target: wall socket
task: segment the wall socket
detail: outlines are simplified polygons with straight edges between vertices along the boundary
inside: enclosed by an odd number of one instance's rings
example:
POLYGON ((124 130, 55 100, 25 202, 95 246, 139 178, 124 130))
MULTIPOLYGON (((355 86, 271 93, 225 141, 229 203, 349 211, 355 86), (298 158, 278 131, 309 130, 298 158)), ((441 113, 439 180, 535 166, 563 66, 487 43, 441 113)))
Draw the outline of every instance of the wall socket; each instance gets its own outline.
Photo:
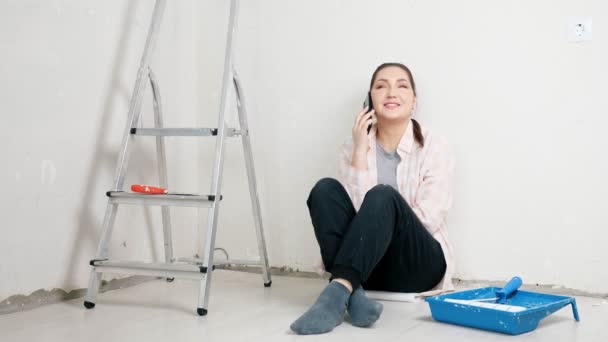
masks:
POLYGON ((568 23, 567 27, 568 41, 571 42, 575 42, 592 41, 592 17, 568 17, 568 23))

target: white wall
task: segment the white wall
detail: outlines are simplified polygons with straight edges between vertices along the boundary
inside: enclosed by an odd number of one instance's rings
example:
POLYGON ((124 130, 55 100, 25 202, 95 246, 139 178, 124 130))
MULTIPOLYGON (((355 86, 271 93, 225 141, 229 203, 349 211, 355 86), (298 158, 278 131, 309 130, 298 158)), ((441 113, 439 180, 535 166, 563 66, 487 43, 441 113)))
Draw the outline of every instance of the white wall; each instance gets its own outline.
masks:
MULTIPOLYGON (((458 278, 503 280, 518 273, 526 283, 556 284, 589 291, 608 292, 608 273, 605 269, 608 213, 606 202, 608 163, 602 152, 608 145, 605 129, 608 97, 602 95, 608 68, 605 62, 608 51, 608 3, 600 1, 320 1, 265 0, 245 5, 242 21, 257 17, 255 28, 239 30, 242 54, 254 54, 239 61, 249 77, 248 91, 255 102, 251 112, 258 127, 253 132, 261 166, 266 172, 260 173, 272 263, 309 270, 318 252, 305 204, 309 190, 320 177, 336 175, 336 146, 350 134, 351 121, 360 107, 373 69, 383 61, 400 61, 410 66, 417 80, 420 104, 417 119, 449 138, 458 157, 454 208, 450 216, 450 231, 458 263, 458 278), (566 37, 567 16, 593 16, 593 41, 585 43, 568 43, 566 37)), ((236 251, 246 244, 235 237, 223 243, 236 251)))
MULTIPOLYGON (((526 283, 558 284, 587 291, 608 292, 608 275, 601 262, 608 259, 606 223, 607 163, 601 152, 608 143, 602 131, 607 122, 602 115, 608 100, 601 93, 608 71, 606 64, 608 5, 600 1, 336 1, 242 0, 239 20, 237 62, 247 94, 258 180, 271 264, 310 270, 318 252, 304 200, 318 178, 336 175, 336 146, 350 134, 351 121, 361 105, 373 68, 384 61, 402 61, 412 68, 420 92, 417 119, 449 138, 457 154, 456 202, 449 222, 458 263, 459 278, 501 280, 518 273, 526 283), (566 18, 571 15, 592 15, 594 41, 578 45, 565 41, 566 18)), ((3 110, 2 149, 5 164, 0 173, 5 194, 0 200, 3 222, 0 228, 0 298, 41 288, 85 288, 89 269, 87 262, 94 254, 105 204, 104 192, 110 187, 123 126, 152 6, 150 1, 114 1, 7 1, 0 3, 0 101, 3 110)), ((159 77, 168 124, 213 126, 218 104, 227 8, 225 0, 169 2, 154 66, 159 77)), ((235 141, 229 144, 217 247, 226 248, 232 257, 241 258, 257 255, 240 146, 235 141)), ((122 258, 162 258, 160 221, 156 208, 120 210, 111 253, 122 258)), ((213 143, 178 138, 169 144, 170 182, 174 190, 207 192, 213 143)), ((191 238, 206 227, 206 211, 175 209, 173 213, 177 255, 189 256, 197 252, 201 241, 191 238)), ((140 181, 155 182, 153 144, 137 144, 127 184, 140 181)))

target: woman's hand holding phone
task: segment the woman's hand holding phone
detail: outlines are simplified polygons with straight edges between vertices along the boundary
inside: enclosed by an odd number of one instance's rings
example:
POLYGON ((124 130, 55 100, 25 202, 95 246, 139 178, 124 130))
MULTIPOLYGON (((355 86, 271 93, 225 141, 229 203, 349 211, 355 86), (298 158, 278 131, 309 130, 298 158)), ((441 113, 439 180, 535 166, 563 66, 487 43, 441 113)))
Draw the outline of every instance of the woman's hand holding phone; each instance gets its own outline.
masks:
POLYGON ((368 128, 372 123, 373 114, 375 113, 373 109, 369 111, 367 107, 358 113, 352 130, 353 144, 353 166, 359 168, 367 168, 366 157, 368 147, 368 128))

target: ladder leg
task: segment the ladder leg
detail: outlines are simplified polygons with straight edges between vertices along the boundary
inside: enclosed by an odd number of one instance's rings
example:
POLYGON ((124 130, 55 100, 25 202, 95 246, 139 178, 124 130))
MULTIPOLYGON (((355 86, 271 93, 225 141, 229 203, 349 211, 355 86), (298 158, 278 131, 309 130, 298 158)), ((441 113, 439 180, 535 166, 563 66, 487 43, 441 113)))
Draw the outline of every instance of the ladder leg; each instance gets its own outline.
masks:
POLYGON ((207 268, 206 276, 201 282, 200 286, 197 310, 198 314, 202 316, 207 314, 210 291, 210 287, 214 265, 214 252, 221 195, 221 189, 225 148, 226 126, 224 119, 225 98, 223 95, 220 116, 220 120, 218 123, 218 132, 214 165, 211 189, 211 194, 215 196, 215 200, 212 205, 209 212, 208 218, 206 240, 205 246, 203 250, 203 261, 202 266, 207 268))
MULTIPOLYGON (((130 152, 131 143, 133 138, 130 133, 131 128, 136 126, 139 119, 139 111, 141 107, 141 101, 145 87, 145 82, 141 82, 144 76, 141 67, 140 69, 136 83, 134 95, 131 102, 130 111, 123 139, 122 148, 119 155, 115 177, 114 186, 114 190, 118 191, 122 190, 130 152)), ((102 226, 102 233, 97 252, 96 259, 104 259, 108 258, 108 246, 111 236, 118 206, 117 204, 108 203, 102 226)), ((94 307, 96 298, 101 282, 101 273, 96 272, 94 268, 91 272, 88 289, 85 300, 85 307, 90 308, 94 307)))
POLYGON ((88 309, 91 309, 95 307, 96 299, 101 284, 101 280, 102 273, 92 270, 90 275, 87 292, 85 296, 84 306, 88 309))
POLYGON ((199 315, 203 316, 207 314, 208 310, 209 297, 210 293, 210 288, 214 266, 213 266, 213 258, 215 241, 215 237, 217 229, 217 219, 219 211, 219 201, 216 201, 209 213, 208 222, 207 236, 203 262, 204 267, 207 267, 206 277, 200 282, 199 297, 197 311, 199 315))
POLYGON ((203 261, 202 266, 207 268, 206 274, 205 278, 201 281, 199 293, 199 297, 197 309, 198 314, 202 316, 207 314, 211 283, 214 266, 214 253, 220 202, 221 197, 220 193, 223 169, 225 147, 224 140, 226 136, 226 130, 222 111, 220 117, 220 121, 218 129, 218 136, 216 146, 216 154, 213 173, 212 184, 212 189, 211 193, 215 195, 215 200, 209 212, 207 226, 206 242, 203 251, 203 261))
MULTIPOLYGON (((173 252, 173 245, 171 224, 170 215, 170 208, 167 206, 162 206, 161 208, 164 239, 164 248, 165 262, 170 263, 172 262, 174 257, 173 252)), ((164 141, 164 137, 160 136, 156 136, 157 160, 160 187, 167 189, 168 187, 166 152, 164 141)), ((162 103, 158 83, 150 67, 149 70, 149 74, 151 89, 152 87, 155 128, 162 128, 163 126, 162 103)), ((174 278, 167 278, 168 281, 172 281, 174 278)))
POLYGON ((213 261, 217 223, 221 196, 221 189, 225 147, 226 129, 225 114, 227 93, 229 86, 233 55, 234 37, 236 33, 236 19, 238 11, 238 0, 231 0, 230 12, 225 53, 225 58, 222 81, 222 85, 218 123, 218 133, 216 143, 215 159, 212 174, 211 195, 215 195, 215 200, 211 207, 211 211, 208 216, 208 221, 205 248, 202 253, 204 257, 203 262, 203 267, 207 267, 207 271, 205 279, 201 281, 197 311, 201 315, 207 315, 210 287, 214 262, 213 261))
MULTIPOLYGON (((127 169, 131 142, 133 138, 130 132, 132 128, 136 127, 139 120, 144 91, 147 83, 145 80, 148 74, 148 62, 152 51, 156 42, 157 35, 165 5, 165 0, 156 0, 153 15, 138 72, 132 96, 130 100, 128 117, 123 136, 122 144, 117 163, 117 167, 114 180, 113 190, 120 191, 123 189, 126 170, 127 169)), ((108 246, 112 233, 118 205, 108 202, 102 226, 102 235, 98 247, 96 259, 104 259, 108 258, 108 246)), ((101 273, 94 268, 91 272, 90 278, 84 305, 88 308, 93 308, 95 305, 96 298, 101 282, 101 273)))
POLYGON ((245 98, 237 73, 233 70, 233 81, 236 92, 238 113, 241 131, 241 136, 244 152, 244 156, 247 172, 249 188, 256 231, 257 240, 263 278, 265 287, 269 287, 272 283, 269 269, 269 265, 262 221, 255 172, 252 149, 250 140, 246 109, 245 98))
MULTIPOLYGON (((107 206, 102 227, 102 233, 97 252, 96 257, 97 260, 107 259, 108 255, 108 245, 111 237, 115 219, 118 208, 118 204, 109 204, 107 206)), ((93 269, 90 275, 89 282, 84 304, 89 309, 94 307, 96 302, 96 298, 101 284, 102 274, 93 269)))

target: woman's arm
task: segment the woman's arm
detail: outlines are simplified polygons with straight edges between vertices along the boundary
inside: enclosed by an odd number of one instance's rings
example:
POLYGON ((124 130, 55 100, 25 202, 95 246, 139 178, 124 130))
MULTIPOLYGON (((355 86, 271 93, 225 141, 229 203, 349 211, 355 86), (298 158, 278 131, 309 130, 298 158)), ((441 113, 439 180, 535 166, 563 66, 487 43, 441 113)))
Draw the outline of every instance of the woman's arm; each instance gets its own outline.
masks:
POLYGON ((367 108, 365 108, 357 114, 352 129, 352 142, 343 144, 340 152, 339 169, 339 180, 345 188, 349 194, 356 210, 359 209, 365 194, 369 188, 368 184, 369 174, 367 158, 367 154, 369 147, 369 139, 367 129, 371 122, 374 110, 367 112, 367 108))
POLYGON ((366 166, 363 168, 353 166, 353 144, 349 142, 342 144, 339 152, 338 181, 342 184, 349 194, 355 208, 357 210, 359 209, 363 201, 365 194, 370 187, 369 184, 369 171, 367 167, 367 155, 362 156, 363 161, 359 161, 366 166))

